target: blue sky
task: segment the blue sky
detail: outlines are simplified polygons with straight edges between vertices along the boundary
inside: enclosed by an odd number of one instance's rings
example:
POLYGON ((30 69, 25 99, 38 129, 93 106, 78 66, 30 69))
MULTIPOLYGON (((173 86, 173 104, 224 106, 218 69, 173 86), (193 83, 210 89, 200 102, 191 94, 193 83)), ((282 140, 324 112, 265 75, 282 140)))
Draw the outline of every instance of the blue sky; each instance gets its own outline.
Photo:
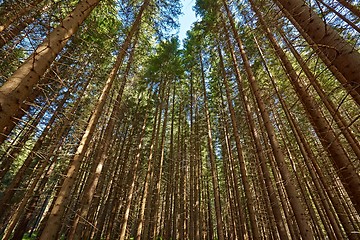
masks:
POLYGON ((179 39, 181 43, 182 41, 182 40, 186 38, 186 33, 189 29, 190 30, 192 23, 196 21, 196 18, 195 13, 192 9, 192 8, 195 4, 195 1, 197 0, 182 0, 182 4, 183 6, 182 11, 183 13, 184 14, 179 17, 180 28, 179 33, 179 39))

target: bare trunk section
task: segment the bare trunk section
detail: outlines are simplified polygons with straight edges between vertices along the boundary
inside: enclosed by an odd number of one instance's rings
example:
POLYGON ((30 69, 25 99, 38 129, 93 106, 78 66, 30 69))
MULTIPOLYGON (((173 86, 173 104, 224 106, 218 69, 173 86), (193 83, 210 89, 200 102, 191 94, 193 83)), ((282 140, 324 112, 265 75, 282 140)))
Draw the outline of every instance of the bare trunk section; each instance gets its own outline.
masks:
POLYGON ((81 0, 71 14, 64 19, 60 25, 51 33, 35 51, 14 74, 10 77, 8 79, 0 89, 0 133, 5 133, 8 125, 10 125, 13 118, 17 113, 19 108, 24 100, 30 95, 40 78, 50 66, 60 51, 61 51, 73 34, 75 34, 79 27, 101 0, 81 0))
MULTIPOLYGON (((360 82, 359 78, 360 74, 360 53, 356 51, 353 46, 341 37, 340 34, 333 29, 328 25, 306 4, 304 0, 276 0, 275 2, 279 4, 281 9, 283 8, 287 10, 290 15, 292 16, 302 29, 305 32, 309 35, 312 40, 316 43, 320 50, 342 74, 346 78, 346 82, 341 82, 345 89, 347 89, 352 96, 360 94, 360 82)), ((356 97, 355 100, 359 97, 356 97)))

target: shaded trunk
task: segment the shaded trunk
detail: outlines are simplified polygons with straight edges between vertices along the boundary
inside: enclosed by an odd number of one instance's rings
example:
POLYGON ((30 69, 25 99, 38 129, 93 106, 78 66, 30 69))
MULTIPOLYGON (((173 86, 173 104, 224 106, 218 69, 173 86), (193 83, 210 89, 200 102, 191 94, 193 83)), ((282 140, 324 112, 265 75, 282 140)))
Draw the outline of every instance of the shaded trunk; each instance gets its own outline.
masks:
MULTIPOLYGON (((260 21, 262 26, 276 53, 282 62, 284 68, 287 73, 292 84, 318 136, 324 148, 329 154, 334 164, 334 167, 338 170, 340 178, 356 209, 360 213, 360 178, 342 146, 331 127, 318 109, 312 97, 308 93, 305 88, 301 86, 298 80, 298 76, 293 68, 291 63, 271 33, 260 13, 257 9, 254 4, 252 5, 260 21)), ((249 2, 253 3, 252 0, 249 2)))
POLYGON ((276 0, 275 2, 279 4, 281 9, 285 9, 308 35, 321 51, 341 73, 346 79, 345 83, 339 79, 344 88, 357 100, 360 93, 360 82, 359 78, 360 74, 360 53, 349 43, 340 36, 341 35, 328 25, 306 4, 304 0, 276 0))

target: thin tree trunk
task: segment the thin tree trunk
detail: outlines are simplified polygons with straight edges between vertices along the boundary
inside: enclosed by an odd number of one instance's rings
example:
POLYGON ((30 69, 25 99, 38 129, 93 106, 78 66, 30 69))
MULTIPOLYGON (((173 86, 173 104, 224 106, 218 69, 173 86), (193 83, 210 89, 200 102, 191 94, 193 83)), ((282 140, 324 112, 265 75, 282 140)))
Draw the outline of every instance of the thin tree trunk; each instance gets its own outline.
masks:
POLYGON ((340 178, 352 202, 359 213, 360 213, 360 178, 342 146, 331 127, 319 111, 312 98, 300 84, 298 81, 298 77, 289 60, 271 33, 260 13, 254 4, 252 0, 250 0, 253 8, 260 21, 267 36, 281 61, 298 96, 303 105, 306 112, 324 148, 329 154, 333 162, 336 169, 338 170, 340 178))
POLYGON ((305 239, 312 239, 313 235, 312 231, 308 223, 307 213, 300 200, 300 197, 297 192, 298 187, 294 181, 289 171, 283 154, 278 141, 276 137, 274 128, 271 124, 269 114, 261 97, 259 87, 256 81, 253 73, 251 69, 250 64, 241 41, 236 29, 235 24, 225 0, 223 0, 223 4, 224 4, 227 15, 230 21, 231 27, 239 48, 241 56, 243 60, 248 79, 252 92, 255 97, 260 110, 261 115, 268 135, 275 159, 277 163, 282 177, 284 181, 285 188, 295 216, 296 221, 300 230, 301 236, 305 239))
POLYGON ((208 151, 210 160, 211 168, 211 172, 213 187, 215 206, 216 217, 217 225, 218 239, 220 240, 224 240, 224 229, 221 210, 221 205, 219 189, 217 169, 215 159, 212 134, 211 127, 210 116, 208 108, 206 89, 205 80, 206 79, 202 78, 202 83, 204 99, 204 103, 207 126, 208 142, 208 151))
POLYGON ((248 173, 247 172, 244 160, 241 143, 240 142, 240 136, 239 136, 235 113, 232 103, 229 87, 229 84, 226 75, 223 59, 220 48, 218 46, 218 52, 220 60, 220 64, 221 72, 226 92, 226 97, 230 113, 231 121, 233 128, 233 133, 235 140, 237 152, 237 155, 239 163, 242 182, 244 186, 245 195, 247 208, 249 213, 251 231, 253 239, 260 239, 260 233, 257 224, 255 216, 254 206, 253 205, 255 201, 252 197, 251 192, 250 185, 247 178, 248 173))
POLYGON ((347 1, 349 0, 335 0, 337 1, 342 4, 342 5, 348 9, 355 15, 359 18, 360 18, 360 11, 359 7, 357 7, 353 5, 349 2, 347 1))

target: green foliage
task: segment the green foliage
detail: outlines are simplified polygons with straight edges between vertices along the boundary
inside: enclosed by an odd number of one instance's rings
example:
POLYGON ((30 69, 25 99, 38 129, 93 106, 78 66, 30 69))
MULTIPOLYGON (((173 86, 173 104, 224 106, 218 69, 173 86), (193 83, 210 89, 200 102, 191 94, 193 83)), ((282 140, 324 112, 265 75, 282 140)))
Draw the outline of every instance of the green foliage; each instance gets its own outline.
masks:
POLYGON ((119 18, 117 13, 115 3, 108 3, 111 1, 106 1, 98 6, 100 7, 95 8, 91 15, 87 20, 85 24, 90 25, 83 28, 87 30, 87 33, 81 38, 86 41, 96 45, 95 49, 96 48, 104 49, 108 48, 113 49, 119 32, 123 27, 122 23, 121 18, 119 18))
POLYGON ((174 80, 176 78, 180 78, 183 74, 183 69, 180 56, 179 43, 178 38, 173 38, 167 41, 162 41, 158 46, 156 50, 156 54, 150 58, 147 65, 147 69, 144 76, 148 81, 156 84, 160 82, 162 77, 170 80, 174 80))
POLYGON ((24 49, 20 48, 16 48, 12 50, 7 51, 9 52, 4 51, 0 51, 0 60, 1 58, 0 65, 0 85, 2 85, 5 81, 18 67, 21 64, 22 60, 25 56, 24 49))
POLYGON ((22 240, 33 240, 37 239, 37 234, 34 234, 34 232, 31 236, 27 233, 23 236, 22 240))

